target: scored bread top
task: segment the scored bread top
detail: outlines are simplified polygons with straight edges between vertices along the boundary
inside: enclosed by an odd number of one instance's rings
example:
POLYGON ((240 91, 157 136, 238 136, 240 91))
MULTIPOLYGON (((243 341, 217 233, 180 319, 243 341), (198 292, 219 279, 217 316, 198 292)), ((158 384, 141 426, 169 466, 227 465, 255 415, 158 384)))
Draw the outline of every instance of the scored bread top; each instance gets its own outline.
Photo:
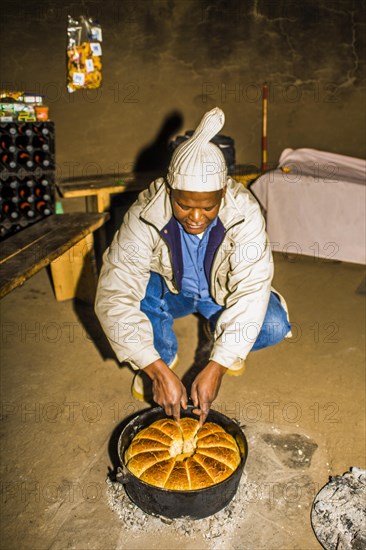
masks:
POLYGON ((192 490, 205 488, 220 482, 230 476, 239 465, 241 459, 239 449, 235 439, 220 426, 211 422, 206 422, 200 429, 198 420, 186 417, 180 419, 179 423, 171 419, 165 419, 159 420, 139 432, 134 438, 125 453, 125 462, 128 468, 135 476, 152 485, 171 490, 192 490))

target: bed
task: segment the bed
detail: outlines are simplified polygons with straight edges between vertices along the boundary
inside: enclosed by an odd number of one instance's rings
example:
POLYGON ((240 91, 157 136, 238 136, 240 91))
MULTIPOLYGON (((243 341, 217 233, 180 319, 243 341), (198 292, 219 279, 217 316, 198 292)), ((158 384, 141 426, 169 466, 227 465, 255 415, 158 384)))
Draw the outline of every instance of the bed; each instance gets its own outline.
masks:
POLYGON ((361 264, 366 264, 366 160, 313 149, 302 148, 300 149, 285 149, 282 153, 277 167, 265 173, 256 180, 250 188, 260 203, 265 212, 267 223, 267 230, 273 251, 289 254, 302 254, 332 260, 337 260, 361 264))

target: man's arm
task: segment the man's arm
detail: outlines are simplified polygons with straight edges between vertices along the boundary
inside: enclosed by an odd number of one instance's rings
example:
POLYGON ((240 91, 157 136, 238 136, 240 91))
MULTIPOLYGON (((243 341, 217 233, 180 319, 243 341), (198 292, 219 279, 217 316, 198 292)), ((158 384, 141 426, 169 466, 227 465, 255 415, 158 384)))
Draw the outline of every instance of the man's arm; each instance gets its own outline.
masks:
POLYGON ((116 234, 112 243, 103 256, 103 264, 98 283, 95 310, 104 331, 119 361, 132 361, 138 368, 143 368, 159 358, 159 353, 155 350, 151 323, 147 317, 140 309, 140 304, 145 295, 147 286, 150 276, 150 263, 154 244, 152 230, 139 220, 135 212, 130 210, 126 215, 120 230, 116 234))
POLYGON ((134 364, 143 369, 153 382, 153 394, 155 402, 162 406, 168 415, 173 415, 177 420, 180 416, 180 406, 187 408, 187 397, 185 388, 179 379, 160 357, 154 346, 152 329, 151 324, 147 317, 140 309, 140 302, 144 298, 150 275, 150 262, 153 246, 151 230, 135 216, 133 212, 129 212, 126 216, 123 224, 103 258, 103 267, 99 278, 96 302, 96 312, 106 335, 117 357, 121 361, 132 360, 134 364))

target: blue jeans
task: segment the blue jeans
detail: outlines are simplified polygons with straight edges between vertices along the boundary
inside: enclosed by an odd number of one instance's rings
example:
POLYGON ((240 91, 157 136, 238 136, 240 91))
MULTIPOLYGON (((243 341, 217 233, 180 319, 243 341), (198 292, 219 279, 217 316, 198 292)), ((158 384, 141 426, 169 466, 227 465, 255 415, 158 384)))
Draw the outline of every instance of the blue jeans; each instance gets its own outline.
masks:
MULTIPOLYGON (((199 313, 204 317, 209 320, 211 331, 215 328, 216 323, 224 307, 210 300, 202 300, 191 294, 182 291, 178 294, 174 294, 169 291, 164 280, 159 274, 152 271, 145 296, 140 305, 140 309, 146 314, 152 324, 154 336, 154 346, 164 361, 169 365, 176 355, 178 348, 177 339, 172 327, 175 319, 195 313, 199 313)), ((276 344, 282 340, 291 329, 286 312, 276 294, 271 291, 270 300, 262 327, 251 350, 255 351, 276 344)))

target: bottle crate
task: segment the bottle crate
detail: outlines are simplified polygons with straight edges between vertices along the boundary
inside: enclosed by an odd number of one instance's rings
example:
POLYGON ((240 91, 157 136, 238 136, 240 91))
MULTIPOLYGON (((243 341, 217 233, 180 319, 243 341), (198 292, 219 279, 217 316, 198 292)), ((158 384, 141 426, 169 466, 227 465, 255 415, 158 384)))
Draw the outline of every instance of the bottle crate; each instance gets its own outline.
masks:
POLYGON ((10 123, 0 123, 0 239, 3 239, 55 212, 55 133, 54 122, 28 122, 24 123, 12 122, 10 123))

